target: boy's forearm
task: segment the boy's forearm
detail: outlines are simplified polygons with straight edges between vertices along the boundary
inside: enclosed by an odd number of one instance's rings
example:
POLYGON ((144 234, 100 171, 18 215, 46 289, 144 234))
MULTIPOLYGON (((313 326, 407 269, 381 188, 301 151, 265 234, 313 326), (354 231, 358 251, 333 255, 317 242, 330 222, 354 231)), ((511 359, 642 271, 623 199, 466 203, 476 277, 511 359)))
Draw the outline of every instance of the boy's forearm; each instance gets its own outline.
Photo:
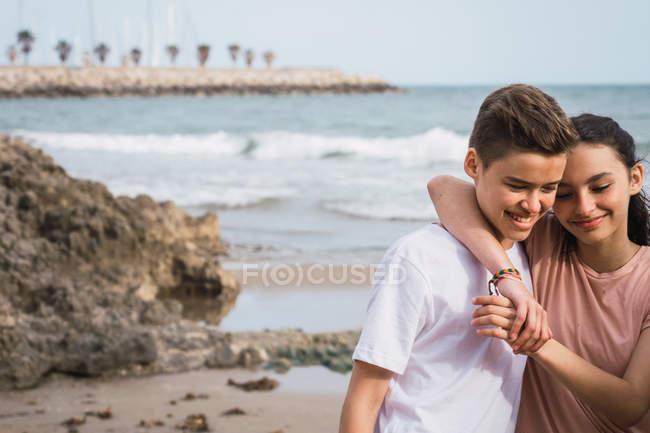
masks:
POLYGON ((468 248, 490 272, 495 273, 502 269, 512 267, 512 263, 494 234, 492 229, 481 212, 477 202, 475 189, 473 185, 450 176, 443 175, 432 178, 427 185, 430 196, 442 224, 448 231, 468 248))
POLYGON ((620 426, 631 426, 638 422, 647 410, 645 406, 644 399, 630 382, 600 369, 582 358, 552 338, 544 346, 531 356, 537 362, 570 389, 577 397, 586 402, 592 407, 606 416, 620 426))

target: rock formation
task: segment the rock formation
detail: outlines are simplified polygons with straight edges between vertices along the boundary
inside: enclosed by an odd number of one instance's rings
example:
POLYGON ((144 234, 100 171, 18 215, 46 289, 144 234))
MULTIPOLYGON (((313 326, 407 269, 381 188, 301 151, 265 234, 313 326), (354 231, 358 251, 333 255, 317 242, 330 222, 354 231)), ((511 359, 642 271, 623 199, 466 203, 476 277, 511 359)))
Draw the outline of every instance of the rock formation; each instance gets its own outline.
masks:
POLYGON ((336 371, 349 371, 352 367, 351 355, 360 332, 309 334, 296 330, 226 333, 215 326, 234 304, 240 289, 232 275, 220 267, 218 256, 223 253, 217 217, 213 212, 197 218, 191 217, 170 202, 156 203, 149 196, 115 197, 100 183, 71 178, 48 156, 17 139, 0 135, 0 389, 36 386, 50 372, 97 376, 180 372, 197 368, 266 367, 282 371, 294 365, 324 365, 336 371), (182 301, 187 294, 208 299, 215 310, 210 314, 211 324, 203 326, 182 317, 182 301))
POLYGON ((180 94, 185 95, 323 93, 372 93, 401 91, 375 76, 347 74, 335 69, 244 69, 105 67, 90 67, 76 68, 54 67, 0 66, 0 98, 79 96, 83 97, 104 96, 151 96, 180 94))
POLYGON ((154 362, 158 356, 158 348, 149 325, 164 325, 180 321, 182 306, 173 297, 188 292, 216 300, 214 320, 218 321, 232 308, 240 289, 232 275, 221 268, 216 256, 222 252, 217 215, 209 213, 199 218, 191 217, 170 202, 156 203, 149 196, 114 197, 103 184, 71 178, 48 156, 16 139, 0 136, 0 382, 12 382, 19 386, 31 384, 44 374, 52 370, 81 374, 95 374, 125 365, 154 362))

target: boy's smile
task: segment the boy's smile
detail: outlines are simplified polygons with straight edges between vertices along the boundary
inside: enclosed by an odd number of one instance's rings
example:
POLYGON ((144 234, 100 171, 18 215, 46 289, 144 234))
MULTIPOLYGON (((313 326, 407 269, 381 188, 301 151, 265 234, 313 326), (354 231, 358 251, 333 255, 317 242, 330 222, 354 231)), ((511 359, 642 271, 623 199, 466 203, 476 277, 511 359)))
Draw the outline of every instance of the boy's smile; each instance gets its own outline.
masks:
POLYGON ((536 220, 537 214, 520 214, 513 212, 505 211, 506 214, 512 219, 512 223, 519 228, 523 230, 528 230, 533 225, 536 220))
POLYGON ((530 152, 512 151, 506 156, 495 160, 486 169, 474 149, 470 149, 465 160, 465 172, 475 180, 477 199, 480 209, 493 227, 504 248, 511 248, 513 241, 525 240, 535 223, 553 204, 558 184, 561 180, 566 162, 566 154, 550 155, 530 152))

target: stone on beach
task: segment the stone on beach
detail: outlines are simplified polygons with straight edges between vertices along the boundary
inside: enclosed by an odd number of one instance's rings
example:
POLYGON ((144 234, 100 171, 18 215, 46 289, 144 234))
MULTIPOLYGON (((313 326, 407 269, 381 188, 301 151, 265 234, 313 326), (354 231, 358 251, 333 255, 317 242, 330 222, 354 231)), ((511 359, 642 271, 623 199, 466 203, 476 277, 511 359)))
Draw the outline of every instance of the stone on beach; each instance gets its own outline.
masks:
POLYGON ((196 394, 192 392, 187 392, 183 398, 183 400, 189 401, 199 399, 208 399, 209 395, 202 393, 196 394))
POLYGON ((85 417, 79 416, 74 416, 62 422, 62 425, 69 426, 69 427, 84 424, 86 421, 85 417))
POLYGON ((105 408, 94 411, 88 411, 84 414, 87 416, 95 416, 100 419, 109 419, 113 417, 113 414, 110 408, 105 408))
POLYGON ((241 415, 245 415, 246 413, 244 410, 238 407, 233 407, 235 408, 232 408, 223 412, 222 411, 222 415, 226 416, 241 415))
POLYGON ((149 428, 158 427, 164 426, 166 424, 161 420, 141 420, 138 424, 139 427, 149 428))
POLYGON ((205 432, 209 431, 206 416, 203 414, 189 414, 183 422, 176 425, 176 429, 192 432, 205 432))
POLYGON ((251 380, 243 383, 239 383, 232 379, 228 379, 227 384, 241 389, 245 391, 269 391, 275 389, 280 383, 276 380, 265 376, 258 380, 251 380))

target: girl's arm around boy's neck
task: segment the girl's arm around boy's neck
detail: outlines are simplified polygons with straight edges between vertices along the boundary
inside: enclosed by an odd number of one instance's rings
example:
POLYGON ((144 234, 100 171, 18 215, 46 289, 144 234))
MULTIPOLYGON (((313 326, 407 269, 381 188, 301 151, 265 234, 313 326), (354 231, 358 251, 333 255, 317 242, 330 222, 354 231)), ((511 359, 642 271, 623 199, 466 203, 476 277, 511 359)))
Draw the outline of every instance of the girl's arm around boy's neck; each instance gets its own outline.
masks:
POLYGON ((451 176, 445 175, 433 177, 427 184, 429 194, 441 222, 445 229, 468 248, 491 273, 495 273, 502 269, 512 267, 512 262, 497 239, 491 227, 481 212, 478 204, 474 185, 451 176))

